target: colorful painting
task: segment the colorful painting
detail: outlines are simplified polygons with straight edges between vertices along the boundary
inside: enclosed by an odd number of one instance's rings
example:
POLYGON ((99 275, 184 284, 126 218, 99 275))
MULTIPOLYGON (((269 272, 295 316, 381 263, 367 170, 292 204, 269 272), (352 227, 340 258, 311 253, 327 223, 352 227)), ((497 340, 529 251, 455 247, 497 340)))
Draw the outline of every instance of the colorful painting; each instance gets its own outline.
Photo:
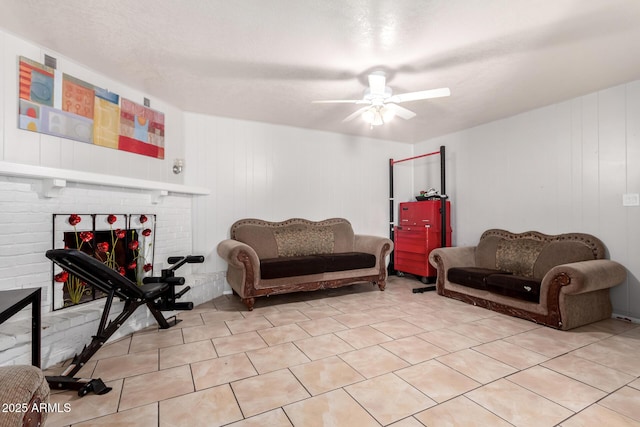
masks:
POLYGON ((19 80, 20 98, 40 104, 49 106, 53 106, 54 69, 22 57, 20 57, 19 80))
POLYGON ((19 128, 60 137, 162 159, 164 158, 164 114, 123 98, 118 95, 24 57, 19 57, 19 128))
POLYGON ((40 132, 60 137, 88 143, 92 143, 93 137, 93 120, 77 115, 60 110, 47 107, 42 108, 41 128, 40 132))
POLYGON ((42 107, 53 106, 54 69, 48 67, 25 58, 21 58, 19 69, 19 124, 20 128, 36 132, 40 132, 42 128, 41 122, 42 112, 42 107))
POLYGON ((120 127, 119 149, 162 159, 164 158, 164 114, 153 110, 144 106, 123 98, 121 102, 120 127))
POLYGON ((70 112, 90 119, 94 119, 94 100, 95 96, 94 87, 91 85, 78 79, 76 79, 66 74, 63 74, 62 93, 62 107, 63 111, 70 112))
POLYGON ((94 144, 114 149, 118 149, 118 142, 120 131, 120 117, 119 96, 108 91, 96 88, 95 92, 94 115, 94 144))

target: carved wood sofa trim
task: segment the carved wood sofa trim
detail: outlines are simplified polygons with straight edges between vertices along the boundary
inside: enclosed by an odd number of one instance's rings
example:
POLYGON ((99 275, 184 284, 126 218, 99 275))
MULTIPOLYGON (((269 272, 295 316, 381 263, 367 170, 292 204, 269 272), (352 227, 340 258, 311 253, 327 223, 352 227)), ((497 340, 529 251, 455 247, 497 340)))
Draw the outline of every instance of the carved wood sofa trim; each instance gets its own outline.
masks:
MULTIPOLYGON (((252 268, 250 258, 245 251, 238 252, 238 260, 244 264, 246 270, 245 287, 246 293, 251 296, 240 299, 247 307, 250 312, 255 304, 255 297, 281 294, 299 291, 312 291, 316 290, 337 288, 346 285, 361 282, 370 282, 378 285, 380 291, 384 291, 386 287, 386 266, 384 262, 381 263, 379 271, 377 275, 369 275, 338 279, 307 282, 256 289, 254 286, 254 277, 252 268)), ((385 254, 390 251, 390 244, 384 244, 379 255, 379 259, 384 259, 385 254)))
MULTIPOLYGON (((543 314, 522 309, 474 296, 446 289, 442 275, 438 275, 436 286, 438 294, 447 297, 504 314, 511 316, 520 318, 560 329, 562 326, 561 314, 559 304, 560 287, 571 284, 571 279, 568 275, 561 273, 554 277, 551 282, 547 296, 547 314, 543 314)), ((435 254, 434 259, 437 263, 440 270, 443 270, 441 257, 435 254)))

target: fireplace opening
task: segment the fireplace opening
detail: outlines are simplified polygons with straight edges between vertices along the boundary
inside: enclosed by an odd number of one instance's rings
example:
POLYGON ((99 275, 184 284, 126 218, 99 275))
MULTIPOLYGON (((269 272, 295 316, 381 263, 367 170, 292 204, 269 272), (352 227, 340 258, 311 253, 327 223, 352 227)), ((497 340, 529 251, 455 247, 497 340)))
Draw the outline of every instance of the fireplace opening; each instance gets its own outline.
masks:
MULTIPOLYGON (((54 214, 54 248, 62 248, 77 249, 97 259, 135 283, 141 284, 145 276, 153 275, 153 261, 155 237, 155 215, 113 214, 54 214)), ((105 297, 104 293, 54 265, 53 278, 53 309, 56 310, 81 304, 105 297)))

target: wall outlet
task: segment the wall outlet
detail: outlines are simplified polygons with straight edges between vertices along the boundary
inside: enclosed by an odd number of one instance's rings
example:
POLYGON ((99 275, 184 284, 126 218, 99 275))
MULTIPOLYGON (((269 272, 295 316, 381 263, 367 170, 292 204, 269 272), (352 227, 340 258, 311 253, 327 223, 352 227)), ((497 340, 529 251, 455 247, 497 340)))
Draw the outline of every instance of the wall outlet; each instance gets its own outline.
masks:
POLYGON ((640 206, 640 194, 636 193, 626 193, 628 194, 623 194, 623 206, 640 206))

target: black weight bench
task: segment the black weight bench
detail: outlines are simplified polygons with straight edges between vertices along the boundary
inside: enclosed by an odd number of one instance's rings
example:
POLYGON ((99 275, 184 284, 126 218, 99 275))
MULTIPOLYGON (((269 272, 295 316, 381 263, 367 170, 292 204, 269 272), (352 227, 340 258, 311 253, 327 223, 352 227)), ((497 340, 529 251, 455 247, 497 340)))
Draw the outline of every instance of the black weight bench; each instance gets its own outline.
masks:
POLYGON ((97 333, 80 354, 76 354, 70 365, 61 376, 47 376, 50 388, 78 390, 78 395, 83 396, 92 391, 100 395, 112 390, 99 379, 82 379, 73 377, 84 365, 140 306, 146 305, 161 329, 167 329, 181 321, 175 318, 171 325, 160 311, 187 310, 193 309, 193 303, 175 301, 190 289, 189 285, 179 293, 175 293, 175 286, 184 284, 184 278, 174 276, 175 270, 186 263, 200 263, 204 261, 203 256, 169 257, 168 263, 174 265, 170 268, 162 270, 162 276, 144 278, 142 286, 138 285, 89 255, 76 249, 55 249, 46 251, 46 256, 66 271, 107 294, 106 300, 97 333), (124 300, 124 308, 117 317, 109 322, 109 317, 114 297, 124 300))

